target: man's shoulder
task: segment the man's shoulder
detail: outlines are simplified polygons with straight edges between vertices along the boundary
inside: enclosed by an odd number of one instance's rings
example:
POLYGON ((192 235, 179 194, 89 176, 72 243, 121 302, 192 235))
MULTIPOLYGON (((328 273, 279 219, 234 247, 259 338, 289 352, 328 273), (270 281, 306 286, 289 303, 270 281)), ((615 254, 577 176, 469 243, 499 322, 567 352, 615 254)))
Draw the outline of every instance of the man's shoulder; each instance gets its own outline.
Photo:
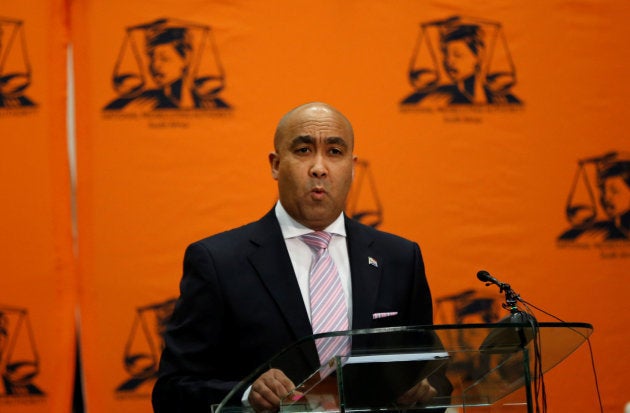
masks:
POLYGON ((372 239, 379 242, 384 242, 388 244, 403 245, 411 245, 416 244, 415 242, 396 234, 376 229, 376 228, 361 223, 350 218, 346 218, 346 223, 350 236, 355 236, 364 237, 367 239, 372 239))
POLYGON ((261 219, 224 231, 214 234, 191 243, 191 246, 201 245, 207 248, 233 250, 236 248, 242 248, 242 244, 248 244, 262 237, 267 236, 277 228, 279 232, 279 227, 274 216, 267 214, 261 219))
POLYGON ((202 244, 209 245, 219 243, 219 244, 231 239, 242 239, 246 238, 248 233, 251 233, 253 225, 254 227, 256 222, 252 222, 244 225, 220 232, 213 234, 198 240, 191 244, 202 244))

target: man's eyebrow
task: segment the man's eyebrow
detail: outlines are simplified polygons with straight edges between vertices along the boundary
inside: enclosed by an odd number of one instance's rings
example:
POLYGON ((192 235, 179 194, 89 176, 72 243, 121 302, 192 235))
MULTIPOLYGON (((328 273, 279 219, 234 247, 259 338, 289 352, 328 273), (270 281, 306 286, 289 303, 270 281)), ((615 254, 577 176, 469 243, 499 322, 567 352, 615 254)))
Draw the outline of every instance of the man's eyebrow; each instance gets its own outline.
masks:
POLYGON ((329 144, 337 145, 345 147, 348 147, 347 141, 344 139, 340 137, 328 137, 330 138, 326 138, 326 143, 329 144))
MULTIPOLYGON (((309 135, 301 135, 294 138, 291 142, 291 147, 297 146, 301 144, 315 144, 315 138, 309 135)), ((346 140, 340 137, 329 137, 325 139, 325 143, 329 145, 338 145, 347 148, 348 144, 346 140)))
POLYGON ((301 144, 313 144, 315 140, 312 136, 308 135, 301 135, 303 136, 298 136, 294 138, 291 142, 291 147, 294 147, 301 144))

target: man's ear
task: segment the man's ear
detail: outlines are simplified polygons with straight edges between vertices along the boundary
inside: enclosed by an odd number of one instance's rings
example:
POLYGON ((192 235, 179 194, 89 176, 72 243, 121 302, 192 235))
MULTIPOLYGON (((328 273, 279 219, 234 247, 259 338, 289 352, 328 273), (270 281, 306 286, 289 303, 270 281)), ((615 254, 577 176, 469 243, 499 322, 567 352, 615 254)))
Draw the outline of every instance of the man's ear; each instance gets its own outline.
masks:
POLYGON ((272 176, 274 180, 278 180, 279 157, 277 153, 275 152, 270 152, 268 156, 269 161, 271 169, 272 176))
POLYGON ((358 158, 356 155, 354 155, 352 161, 352 180, 354 180, 356 164, 357 164, 358 158))

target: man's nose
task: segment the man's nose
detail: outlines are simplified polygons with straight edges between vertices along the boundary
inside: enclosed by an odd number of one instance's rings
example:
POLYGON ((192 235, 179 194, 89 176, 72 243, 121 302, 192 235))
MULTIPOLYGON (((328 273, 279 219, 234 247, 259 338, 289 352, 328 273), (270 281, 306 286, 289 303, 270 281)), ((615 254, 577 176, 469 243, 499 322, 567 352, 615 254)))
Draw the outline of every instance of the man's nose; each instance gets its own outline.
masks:
POLYGON ((316 155, 314 159, 314 162, 311 168, 310 172, 311 176, 318 178, 321 178, 327 175, 327 169, 322 155, 316 155))

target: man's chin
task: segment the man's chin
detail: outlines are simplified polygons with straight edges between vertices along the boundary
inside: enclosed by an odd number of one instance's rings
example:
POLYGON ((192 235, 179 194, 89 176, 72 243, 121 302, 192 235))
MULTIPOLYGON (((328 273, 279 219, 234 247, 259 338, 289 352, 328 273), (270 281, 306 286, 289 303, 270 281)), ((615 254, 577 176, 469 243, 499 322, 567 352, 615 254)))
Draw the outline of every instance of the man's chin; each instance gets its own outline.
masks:
POLYGON ((331 213, 330 207, 325 207, 319 208, 315 207, 310 209, 304 216, 305 220, 308 224, 304 224, 313 229, 321 230, 325 228, 335 221, 341 212, 336 213, 331 213))

